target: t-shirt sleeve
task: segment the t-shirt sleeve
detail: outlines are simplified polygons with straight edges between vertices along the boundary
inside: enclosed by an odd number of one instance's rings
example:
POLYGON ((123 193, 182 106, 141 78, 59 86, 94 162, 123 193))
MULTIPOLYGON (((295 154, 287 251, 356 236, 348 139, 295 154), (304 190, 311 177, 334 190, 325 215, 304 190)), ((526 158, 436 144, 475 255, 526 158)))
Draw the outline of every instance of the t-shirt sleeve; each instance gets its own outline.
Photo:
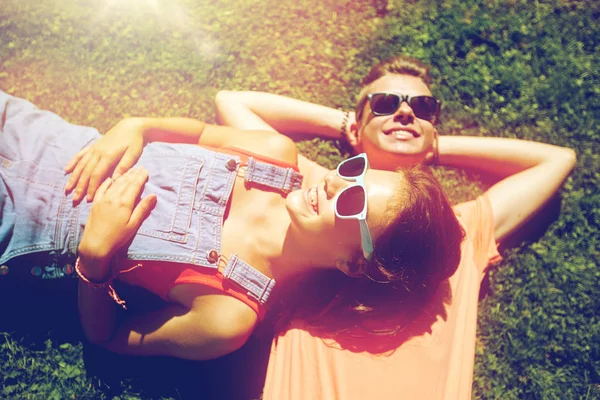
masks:
POLYGON ((474 260, 477 268, 481 274, 485 273, 489 266, 501 260, 501 257, 497 248, 499 244, 495 241, 494 232, 494 219, 493 212, 490 201, 485 193, 476 199, 471 201, 459 204, 454 207, 455 212, 466 232, 466 239, 472 243, 474 260))

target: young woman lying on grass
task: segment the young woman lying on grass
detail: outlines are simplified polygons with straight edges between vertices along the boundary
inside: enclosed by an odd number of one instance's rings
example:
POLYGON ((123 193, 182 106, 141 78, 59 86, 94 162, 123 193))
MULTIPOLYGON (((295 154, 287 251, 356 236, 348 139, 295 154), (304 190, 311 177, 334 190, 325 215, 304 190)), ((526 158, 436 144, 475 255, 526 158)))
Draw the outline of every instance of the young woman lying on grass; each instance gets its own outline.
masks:
MULTIPOLYGON (((293 141, 272 132, 243 132, 231 128, 212 126, 190 119, 154 119, 136 118, 124 120, 103 136, 92 128, 69 124, 51 112, 39 110, 30 102, 0 92, 1 123, 0 128, 0 264, 11 275, 22 275, 32 279, 79 276, 79 308, 83 329, 90 341, 117 352, 141 355, 166 355, 190 359, 210 359, 232 352, 243 344, 264 315, 275 288, 310 270, 332 270, 340 285, 356 288, 339 298, 346 304, 365 304, 376 310, 380 304, 401 304, 403 298, 427 298, 443 280, 452 275, 458 263, 463 232, 437 181, 422 168, 407 168, 397 172, 373 170, 363 153, 305 182, 297 170, 297 152, 293 141), (161 310, 116 319, 117 303, 123 303, 113 288, 114 278, 144 288, 166 300, 161 310)), ((346 324, 360 324, 363 316, 357 315, 346 324)))
MULTIPOLYGON (((340 400, 374 398, 389 399, 470 399, 473 375, 477 306, 481 282, 489 266, 500 259, 496 246, 529 220, 559 189, 575 165, 576 156, 572 150, 551 145, 515 139, 437 136, 435 125, 440 113, 440 103, 430 93, 428 68, 415 59, 397 57, 375 66, 364 80, 354 114, 267 93, 221 91, 216 99, 220 122, 242 129, 257 129, 293 133, 299 132, 338 138, 343 134, 356 153, 365 152, 376 168, 393 170, 400 166, 431 162, 451 167, 478 168, 499 177, 498 181, 477 199, 456 205, 454 210, 467 235, 461 246, 461 259, 458 267, 449 279, 438 286, 428 302, 419 304, 406 302, 400 307, 406 313, 407 308, 417 313, 407 324, 398 327, 395 339, 387 343, 381 338, 370 342, 350 337, 342 322, 353 315, 366 312, 364 305, 339 302, 328 288, 336 287, 334 282, 322 280, 303 287, 304 300, 296 306, 289 324, 285 325, 273 342, 263 399, 336 399, 340 400), (324 312, 314 312, 318 304, 330 304, 324 312), (382 350, 392 350, 386 357, 372 357, 382 350)), ((320 175, 323 168, 305 159, 299 158, 300 171, 306 176, 320 175)))

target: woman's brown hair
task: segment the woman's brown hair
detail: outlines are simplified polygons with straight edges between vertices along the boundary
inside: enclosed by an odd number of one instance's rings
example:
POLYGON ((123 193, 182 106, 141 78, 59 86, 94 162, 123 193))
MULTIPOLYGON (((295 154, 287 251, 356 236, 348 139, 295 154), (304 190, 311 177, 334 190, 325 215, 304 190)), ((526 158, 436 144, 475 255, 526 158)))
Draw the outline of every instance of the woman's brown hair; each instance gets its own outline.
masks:
MULTIPOLYGON (((284 317, 280 322, 284 323, 292 318, 300 318, 323 336, 339 340, 346 336, 393 336, 402 331, 419 313, 435 293, 441 283, 454 273, 459 263, 461 254, 460 248, 465 233, 457 219, 439 183, 425 166, 401 167, 396 171, 402 175, 406 184, 393 203, 400 204, 396 209, 388 209, 392 222, 381 237, 376 241, 374 254, 367 264, 364 275, 359 278, 351 278, 336 270, 315 272, 302 284, 294 283, 296 293, 287 296, 284 317)), ((357 254, 356 260, 364 260, 357 254)))

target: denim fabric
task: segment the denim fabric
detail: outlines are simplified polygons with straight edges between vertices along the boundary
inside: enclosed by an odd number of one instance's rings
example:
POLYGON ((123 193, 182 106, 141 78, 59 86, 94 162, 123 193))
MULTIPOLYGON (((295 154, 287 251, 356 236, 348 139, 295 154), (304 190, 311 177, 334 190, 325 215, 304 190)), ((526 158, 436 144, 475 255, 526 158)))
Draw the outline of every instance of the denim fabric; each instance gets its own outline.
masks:
POLYGON ((213 250, 220 254, 221 250, 221 231, 225 209, 232 189, 236 173, 227 169, 226 164, 234 156, 217 153, 196 146, 160 143, 149 143, 138 163, 148 169, 150 178, 144 190, 144 194, 153 193, 158 197, 157 205, 142 225, 127 251, 127 258, 135 260, 158 260, 184 263, 217 268, 217 262, 209 262, 207 255, 213 250))
POLYGON ((267 301, 275 284, 274 280, 269 278, 240 259, 234 254, 230 259, 223 273, 225 278, 234 281, 248 291, 248 296, 252 297, 260 303, 263 304, 267 301))
POLYGON ((245 175, 245 179, 246 183, 255 183, 268 186, 276 189, 286 194, 293 190, 299 189, 303 180, 303 176, 290 168, 283 169, 277 166, 258 161, 251 156, 248 161, 247 169, 245 175))
POLYGON ((44 251, 57 251, 63 254, 76 251, 77 238, 72 235, 77 221, 77 215, 90 206, 86 203, 74 209, 69 198, 62 193, 68 178, 62 169, 70 159, 81 149, 99 138, 99 134, 95 129, 70 124, 50 112, 39 110, 30 102, 0 93, 0 265, 17 256, 44 251))
MULTIPOLYGON (((77 152, 100 137, 99 133, 91 128, 69 124, 51 112, 39 110, 29 102, 0 92, 0 233, 0 266, 16 257, 33 253, 48 252, 58 259, 65 255, 75 255, 91 206, 85 201, 73 208, 71 197, 65 195, 63 190, 68 178, 61 169, 77 152)), ((145 148, 137 164, 145 167, 150 173, 143 194, 155 193, 158 198, 157 205, 142 225, 128 247, 119 252, 117 257, 140 261, 149 260, 185 263, 217 269, 221 250, 223 218, 240 164, 240 157, 220 153, 197 146, 184 144, 150 143, 145 148)), ((274 166, 252 159, 251 180, 286 193, 299 188, 303 177, 290 169, 274 166)), ((230 260, 236 260, 240 266, 225 278, 236 282, 248 291, 250 296, 264 304, 275 282, 231 254, 230 260)))

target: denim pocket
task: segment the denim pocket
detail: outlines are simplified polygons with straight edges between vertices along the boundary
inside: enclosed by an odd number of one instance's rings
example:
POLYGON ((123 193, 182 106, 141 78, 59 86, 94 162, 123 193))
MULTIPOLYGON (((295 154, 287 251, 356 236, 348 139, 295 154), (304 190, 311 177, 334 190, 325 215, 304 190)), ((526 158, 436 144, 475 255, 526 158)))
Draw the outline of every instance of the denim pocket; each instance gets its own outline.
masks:
POLYGON ((166 154, 143 154, 138 164, 144 166, 149 172, 149 179, 145 187, 143 195, 153 194, 157 195, 158 199, 156 206, 138 230, 138 234, 180 243, 187 243, 187 232, 190 226, 194 202, 197 194, 197 186, 200 173, 204 164, 204 160, 195 157, 191 157, 176 153, 166 154))

